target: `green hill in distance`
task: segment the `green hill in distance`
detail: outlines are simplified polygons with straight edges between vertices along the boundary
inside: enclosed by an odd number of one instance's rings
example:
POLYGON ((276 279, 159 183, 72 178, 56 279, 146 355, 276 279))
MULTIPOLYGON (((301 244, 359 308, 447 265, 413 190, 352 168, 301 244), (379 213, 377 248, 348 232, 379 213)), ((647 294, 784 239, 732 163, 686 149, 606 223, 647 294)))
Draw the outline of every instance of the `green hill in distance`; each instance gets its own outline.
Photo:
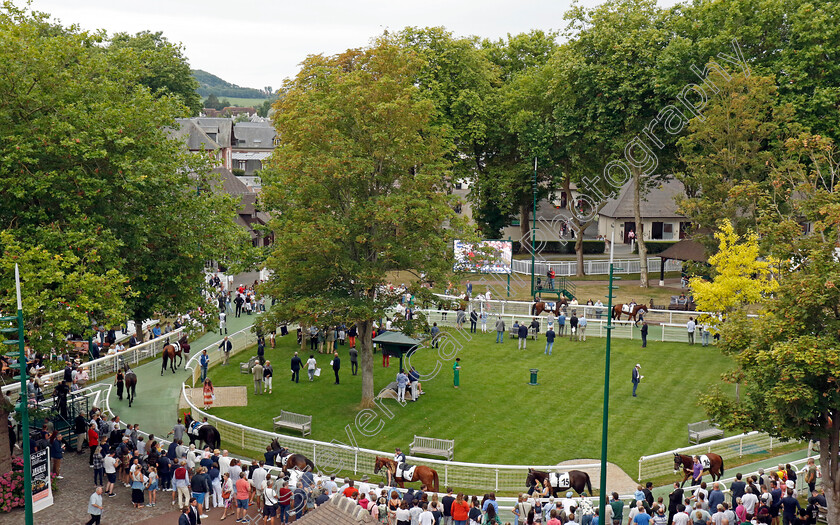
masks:
POLYGON ((191 70, 193 76, 199 83, 198 93, 203 99, 214 93, 219 99, 226 98, 252 99, 265 100, 271 98, 273 94, 270 88, 259 89, 255 88, 241 87, 226 81, 217 76, 202 70, 191 70))

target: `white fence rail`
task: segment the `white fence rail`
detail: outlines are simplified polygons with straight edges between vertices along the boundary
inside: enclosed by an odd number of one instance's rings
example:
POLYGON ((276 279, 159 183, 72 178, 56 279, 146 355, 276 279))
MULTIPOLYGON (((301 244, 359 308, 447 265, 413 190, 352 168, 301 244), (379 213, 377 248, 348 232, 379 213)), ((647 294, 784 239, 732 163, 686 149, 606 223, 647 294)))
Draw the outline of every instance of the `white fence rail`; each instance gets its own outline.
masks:
MULTIPOLYGON (((549 268, 554 269, 556 276, 576 276, 578 264, 576 260, 556 261, 537 260, 535 264, 535 274, 539 276, 546 276, 549 268)), ((585 275, 609 275, 609 260, 585 260, 583 263, 585 275)), ((640 273, 640 259, 636 258, 614 259, 615 268, 622 268, 614 273, 623 274, 640 273)), ((512 264, 512 269, 514 273, 531 275, 531 261, 527 259, 513 259, 512 264)), ((652 274, 660 271, 662 259, 658 257, 648 257, 648 271, 652 274)), ((676 272, 682 270, 682 261, 667 259, 665 266, 665 272, 676 272)))
MULTIPOLYGON (((118 353, 105 356, 95 360, 82 363, 81 367, 89 372, 89 382, 95 382, 104 376, 115 373, 118 367, 125 363, 135 365, 141 360, 158 355, 165 345, 180 339, 183 327, 118 353)), ((42 390, 45 397, 49 397, 55 385, 63 379, 64 371, 62 370, 41 376, 42 390)), ((20 390, 20 383, 14 383, 2 387, 3 394, 12 395, 20 390)))
POLYGON ((747 433, 711 441, 688 447, 673 450, 639 458, 638 481, 645 479, 672 473, 674 465, 674 454, 697 455, 712 452, 721 456, 725 460, 731 458, 741 457, 745 455, 767 452, 772 452, 774 446, 790 443, 772 437, 765 433, 755 432, 747 433))
MULTIPOLYGON (((491 317, 508 314, 523 317, 533 318, 532 312, 534 303, 525 301, 499 300, 494 299, 487 301, 477 295, 471 298, 467 305, 467 311, 474 310, 481 312, 486 310, 491 317)), ((684 330, 689 317, 696 319, 699 315, 715 315, 709 312, 677 310, 651 309, 643 316, 649 324, 665 323, 675 325, 681 325, 684 330)), ((606 304, 599 307, 579 304, 566 306, 566 312, 576 311, 579 317, 584 312, 588 320, 599 319, 606 320, 609 316, 606 304)), ((460 297, 436 294, 444 302, 461 303, 460 297)), ((454 311, 449 311, 450 315, 455 315, 454 311)), ((541 317, 545 317, 549 314, 543 313, 541 317)), ((684 337, 679 341, 686 341, 684 337)), ((622 317, 626 319, 626 313, 622 317)))
MULTIPOLYGON (((223 353, 219 346, 220 341, 212 344, 194 353, 185 365, 185 369, 191 369, 191 386, 200 385, 201 369, 198 360, 202 354, 203 350, 207 350, 210 360, 208 367, 214 364, 222 362, 223 357, 223 353)), ((257 335, 252 330, 253 324, 232 334, 226 334, 234 347, 231 352, 231 357, 243 351, 257 342, 257 335)))

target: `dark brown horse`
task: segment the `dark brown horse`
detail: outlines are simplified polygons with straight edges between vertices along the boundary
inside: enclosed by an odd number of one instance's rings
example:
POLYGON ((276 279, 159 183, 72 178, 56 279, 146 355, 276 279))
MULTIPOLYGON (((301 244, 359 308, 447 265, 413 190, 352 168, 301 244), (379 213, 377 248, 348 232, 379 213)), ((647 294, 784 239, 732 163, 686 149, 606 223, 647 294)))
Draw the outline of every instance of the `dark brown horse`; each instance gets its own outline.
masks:
POLYGON ((282 463, 282 469, 284 474, 293 469, 297 469, 304 472, 310 472, 314 471, 315 467, 314 463, 303 455, 301 454, 294 453, 286 456, 282 463))
POLYGON ((174 374, 176 369, 179 368, 183 360, 182 355, 182 350, 180 344, 176 343, 177 344, 167 344, 163 347, 162 354, 162 362, 161 374, 162 376, 167 367, 169 363, 172 373, 174 374), (178 359, 178 364, 175 363, 175 359, 176 355, 178 359))
POLYGON ((415 466, 411 479, 407 479, 401 475, 397 476, 397 464, 393 459, 377 456, 375 463, 374 474, 378 474, 383 467, 389 472, 391 478, 397 483, 400 488, 404 488, 404 482, 420 482, 433 492, 439 492, 439 480, 437 472, 433 469, 424 465, 415 466))
POLYGON ((528 493, 532 494, 536 485, 536 481, 540 481, 544 486, 549 485, 551 489, 551 493, 553 497, 557 497, 558 493, 572 489, 582 496, 584 495, 584 489, 588 490, 591 497, 592 493, 591 481, 588 473, 577 470, 571 470, 566 473, 568 476, 568 485, 559 484, 564 477, 561 473, 556 476, 556 482, 552 483, 550 473, 529 468, 526 480, 526 484, 529 488, 528 493))
POLYGON ((559 315, 562 306, 567 306, 568 302, 564 297, 555 303, 554 309, 548 308, 546 302, 542 301, 535 302, 532 307, 533 314, 531 315, 538 316, 544 312, 553 313, 559 315))
MULTIPOLYGON (((676 475, 682 467, 684 477, 680 485, 681 488, 685 482, 693 476, 693 472, 694 458, 699 456, 684 455, 676 453, 674 455, 674 470, 676 475)), ((703 464, 703 472, 709 472, 713 481, 721 479, 724 473, 724 463, 722 457, 713 453, 708 453, 704 455, 708 458, 708 465, 703 464)))
MULTIPOLYGON (((199 445, 210 446, 211 449, 217 449, 221 448, 221 438, 218 429, 211 425, 206 423, 200 426, 196 432, 191 431, 193 420, 191 414, 187 413, 185 416, 185 425, 187 428, 187 434, 191 444, 196 444, 197 440, 199 445)), ((198 448, 204 448, 202 446, 198 448)))
POLYGON ((124 381, 128 399, 129 403, 129 407, 131 407, 132 403, 136 396, 136 392, 137 378, 136 374, 132 371, 126 363, 125 370, 124 381))
POLYGON ((621 320, 622 315, 628 315, 628 320, 637 321, 637 317, 640 312, 644 312, 646 314, 648 311, 648 307, 642 304, 635 305, 629 313, 623 311, 624 304, 620 303, 613 306, 612 319, 617 320, 621 320))

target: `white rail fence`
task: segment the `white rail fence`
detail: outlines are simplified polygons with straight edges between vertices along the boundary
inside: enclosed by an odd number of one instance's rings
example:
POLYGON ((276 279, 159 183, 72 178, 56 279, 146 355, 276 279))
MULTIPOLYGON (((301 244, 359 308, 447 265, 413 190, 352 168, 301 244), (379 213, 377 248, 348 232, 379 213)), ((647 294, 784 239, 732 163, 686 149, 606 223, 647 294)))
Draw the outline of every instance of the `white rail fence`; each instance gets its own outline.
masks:
MULTIPOLYGON (((576 260, 556 261, 536 260, 535 265, 535 274, 544 278, 548 272, 549 268, 554 269, 556 276, 576 276, 578 264, 576 260)), ((585 275, 609 275, 609 260, 585 260, 583 263, 585 275)), ((615 274, 623 274, 640 273, 640 259, 638 258, 618 259, 613 260, 616 268, 622 268, 615 274)), ((527 259, 513 259, 512 264, 512 269, 514 273, 531 275, 531 261, 527 259)), ((652 274, 660 271, 662 259, 658 257, 648 257, 648 271, 652 274)), ((665 264, 665 272, 676 272, 682 270, 682 261, 668 259, 665 264)))
MULTIPOLYGON (((82 363, 81 367, 88 371, 89 382, 98 381, 101 377, 115 373, 117 369, 124 364, 135 365, 146 358, 157 356, 167 343, 179 341, 183 330, 183 327, 118 353, 107 355, 95 360, 82 363)), ((64 371, 62 370, 41 376, 42 390, 45 397, 50 397, 54 386, 63 379, 64 371)), ((21 390, 18 382, 1 387, 4 394, 10 395, 21 390)))
MULTIPOLYGON (((210 361, 208 367, 214 364, 223 362, 223 352, 219 347, 221 340, 195 352, 185 364, 185 369, 191 369, 191 387, 200 386, 201 368, 198 361, 203 351, 207 350, 210 361)), ((231 342, 233 346, 230 356, 240 353, 257 342, 257 337, 256 333, 252 331, 253 325, 249 326, 231 334, 226 334, 231 342)))
POLYGON ((755 432, 747 433, 711 441, 692 446, 647 456, 639 457, 638 481, 645 479, 672 473, 674 469, 674 454, 697 455, 712 452, 721 456, 725 463, 726 459, 736 458, 752 454, 772 452, 774 447, 792 443, 788 441, 782 441, 765 433, 755 432))

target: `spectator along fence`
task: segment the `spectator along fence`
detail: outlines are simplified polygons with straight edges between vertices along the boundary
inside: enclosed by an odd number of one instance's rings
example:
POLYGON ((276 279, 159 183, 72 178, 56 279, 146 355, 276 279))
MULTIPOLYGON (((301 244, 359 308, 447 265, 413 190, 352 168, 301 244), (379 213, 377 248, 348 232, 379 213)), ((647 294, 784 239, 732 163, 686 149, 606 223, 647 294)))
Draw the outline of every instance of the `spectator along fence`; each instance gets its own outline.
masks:
MULTIPOLYGON (((89 377, 88 382, 93 383, 105 376, 115 373, 117 369, 125 364, 134 365, 147 358, 159 355, 165 345, 171 342, 177 342, 181 337, 184 328, 182 327, 118 353, 107 355, 98 359, 82 363, 81 368, 87 370, 89 377)), ((64 378, 64 370, 51 373, 41 376, 42 391, 45 398, 50 397, 55 385, 64 378)), ((20 383, 11 383, 2 387, 3 394, 12 395, 20 391, 20 383)))

